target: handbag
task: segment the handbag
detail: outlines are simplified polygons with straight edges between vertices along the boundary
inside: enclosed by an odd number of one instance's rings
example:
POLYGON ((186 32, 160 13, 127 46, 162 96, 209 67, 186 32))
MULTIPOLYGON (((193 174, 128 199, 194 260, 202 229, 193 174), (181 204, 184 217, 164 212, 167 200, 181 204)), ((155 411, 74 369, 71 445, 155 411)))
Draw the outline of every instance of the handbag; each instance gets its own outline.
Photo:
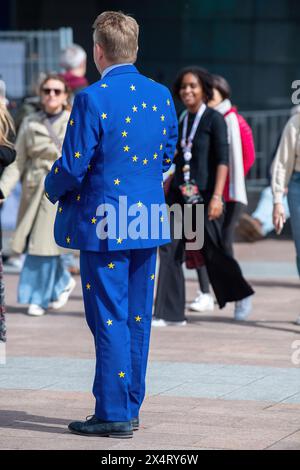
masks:
POLYGON ((201 250, 185 250, 185 264, 187 269, 198 269, 203 266, 205 266, 205 260, 201 250))
POLYGON ((194 180, 188 180, 190 181, 186 181, 181 185, 179 187, 182 196, 185 204, 192 204, 203 203, 203 199, 199 191, 199 190, 198 186, 194 180))

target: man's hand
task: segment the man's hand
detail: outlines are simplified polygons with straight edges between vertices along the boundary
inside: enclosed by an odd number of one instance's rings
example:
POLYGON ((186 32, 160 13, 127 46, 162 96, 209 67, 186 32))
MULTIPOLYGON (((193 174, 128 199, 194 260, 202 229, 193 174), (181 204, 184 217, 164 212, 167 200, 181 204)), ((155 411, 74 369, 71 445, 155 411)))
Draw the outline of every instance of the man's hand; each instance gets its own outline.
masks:
POLYGON ((219 196, 213 195, 212 198, 209 203, 208 210, 208 216, 209 220, 214 220, 218 218, 222 215, 223 209, 223 205, 222 198, 219 196))

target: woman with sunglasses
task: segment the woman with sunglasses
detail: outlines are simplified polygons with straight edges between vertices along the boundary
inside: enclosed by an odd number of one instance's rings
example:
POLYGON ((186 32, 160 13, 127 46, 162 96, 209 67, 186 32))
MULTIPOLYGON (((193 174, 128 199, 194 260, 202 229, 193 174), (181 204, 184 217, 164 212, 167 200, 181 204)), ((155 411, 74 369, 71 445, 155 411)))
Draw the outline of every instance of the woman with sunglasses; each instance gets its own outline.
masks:
POLYGON ((0 189, 4 197, 8 196, 18 181, 22 181, 22 195, 19 210, 17 226, 12 243, 12 250, 18 254, 26 252, 26 258, 20 276, 18 291, 18 303, 30 305, 27 314, 35 316, 42 316, 48 308, 58 309, 65 305, 71 292, 75 286, 75 281, 62 263, 60 250, 54 240, 53 228, 57 208, 48 201, 44 193, 44 180, 55 160, 61 156, 61 147, 70 115, 68 100, 69 94, 66 83, 62 77, 56 74, 48 74, 40 84, 40 95, 42 111, 32 114, 25 118, 19 131, 16 143, 17 156, 15 162, 5 170, 0 180, 0 189))

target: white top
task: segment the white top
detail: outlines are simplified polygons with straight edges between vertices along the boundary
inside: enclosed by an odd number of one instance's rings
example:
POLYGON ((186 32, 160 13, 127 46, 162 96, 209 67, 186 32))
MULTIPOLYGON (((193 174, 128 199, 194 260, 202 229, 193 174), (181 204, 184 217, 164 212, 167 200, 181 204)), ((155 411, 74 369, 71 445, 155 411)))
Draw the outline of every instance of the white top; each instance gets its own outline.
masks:
MULTIPOLYGON (((232 200, 240 202, 246 205, 248 204, 247 197, 243 161, 243 155, 241 138, 240 129, 237 117, 235 113, 231 111, 225 118, 227 126, 229 149, 229 196, 232 200)), ((227 113, 232 107, 231 101, 229 99, 225 99, 218 105, 214 109, 218 111, 223 115, 227 113)))
POLYGON ((274 203, 282 203, 283 196, 291 178, 293 171, 300 171, 300 114, 298 113, 290 118, 283 131, 277 151, 273 162, 271 171, 272 175, 271 185, 273 194, 274 203))

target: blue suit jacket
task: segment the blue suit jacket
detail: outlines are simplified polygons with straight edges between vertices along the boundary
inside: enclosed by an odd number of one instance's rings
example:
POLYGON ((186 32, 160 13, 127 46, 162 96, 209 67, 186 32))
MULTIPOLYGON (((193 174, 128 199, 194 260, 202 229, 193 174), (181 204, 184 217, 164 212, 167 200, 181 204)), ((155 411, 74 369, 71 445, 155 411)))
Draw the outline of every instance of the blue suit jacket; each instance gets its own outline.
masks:
POLYGON ((55 162, 45 181, 46 196, 53 203, 59 201, 54 230, 56 243, 63 247, 93 251, 105 251, 154 247, 169 242, 169 232, 166 208, 162 206, 162 213, 157 213, 158 206, 165 203, 162 181, 162 174, 171 167, 177 140, 177 118, 169 89, 140 74, 133 65, 125 65, 113 69, 102 79, 80 92, 75 99, 63 146, 62 157, 55 162))

